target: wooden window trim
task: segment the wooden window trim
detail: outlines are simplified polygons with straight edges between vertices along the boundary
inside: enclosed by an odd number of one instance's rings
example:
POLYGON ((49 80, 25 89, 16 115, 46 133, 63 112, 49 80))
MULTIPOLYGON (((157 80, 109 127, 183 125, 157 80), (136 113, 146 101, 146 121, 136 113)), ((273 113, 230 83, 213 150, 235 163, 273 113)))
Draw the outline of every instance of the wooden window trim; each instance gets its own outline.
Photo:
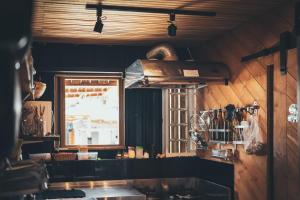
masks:
POLYGON ((61 141, 60 148, 71 150, 78 150, 80 146, 87 146, 91 150, 110 150, 125 149, 125 125, 124 121, 125 117, 125 107, 124 86, 124 82, 122 77, 122 73, 95 73, 91 74, 83 73, 71 73, 69 74, 56 74, 54 77, 54 100, 55 130, 55 134, 61 135, 61 141), (109 78, 118 79, 119 83, 119 145, 65 145, 65 126, 63 125, 65 122, 64 120, 65 116, 65 103, 64 99, 65 93, 63 89, 64 87, 64 79, 69 78, 80 79, 85 78, 94 79, 105 78, 109 78))

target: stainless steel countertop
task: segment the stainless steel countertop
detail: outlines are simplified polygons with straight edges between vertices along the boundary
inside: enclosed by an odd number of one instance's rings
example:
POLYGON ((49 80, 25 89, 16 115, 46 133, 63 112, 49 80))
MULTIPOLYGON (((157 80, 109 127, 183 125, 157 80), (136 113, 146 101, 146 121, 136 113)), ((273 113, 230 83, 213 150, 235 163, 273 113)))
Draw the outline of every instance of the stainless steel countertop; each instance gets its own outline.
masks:
POLYGON ((62 183, 58 183, 50 184, 49 186, 49 190, 54 189, 78 189, 84 191, 86 195, 86 197, 82 198, 78 198, 76 199, 89 200, 103 200, 101 199, 117 200, 115 199, 124 200, 128 199, 135 200, 146 200, 146 196, 130 186, 128 186, 126 181, 101 181, 97 182, 90 181, 92 182, 76 182, 62 183))
POLYGON ((147 198, 136 197, 132 196, 127 196, 129 197, 115 197, 101 198, 97 198, 97 200, 143 200, 147 198))
POLYGON ((150 179, 117 180, 97 181, 68 182, 50 183, 49 186, 49 190, 62 190, 79 189, 86 193, 86 197, 77 199, 92 200, 99 200, 106 199, 110 200, 121 199, 125 200, 129 199, 134 200, 145 200, 147 199, 146 195, 150 193, 156 192, 158 194, 163 191, 166 194, 170 194, 175 192, 177 194, 183 193, 186 191, 194 191, 198 193, 191 195, 213 196, 219 196, 226 200, 231 199, 231 193, 230 188, 213 183, 208 181, 193 177, 188 177, 186 178, 172 178, 150 179))
POLYGON ((127 198, 138 200, 145 200, 146 198, 146 196, 133 188, 128 186, 116 186, 112 187, 106 187, 92 188, 94 189, 88 188, 78 188, 86 193, 86 197, 82 199, 127 199, 129 199, 127 198))

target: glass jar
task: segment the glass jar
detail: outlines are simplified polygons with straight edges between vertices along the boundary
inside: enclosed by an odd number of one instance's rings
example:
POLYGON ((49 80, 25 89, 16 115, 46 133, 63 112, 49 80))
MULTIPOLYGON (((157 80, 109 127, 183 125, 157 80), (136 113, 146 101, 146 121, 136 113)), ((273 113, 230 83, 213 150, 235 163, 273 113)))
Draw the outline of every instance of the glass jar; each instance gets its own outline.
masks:
POLYGON ((133 147, 128 147, 128 157, 133 159, 133 157, 134 159, 136 155, 135 154, 135 148, 133 147))
POLYGON ((141 146, 136 146, 136 158, 138 159, 142 159, 143 157, 143 147, 141 146))

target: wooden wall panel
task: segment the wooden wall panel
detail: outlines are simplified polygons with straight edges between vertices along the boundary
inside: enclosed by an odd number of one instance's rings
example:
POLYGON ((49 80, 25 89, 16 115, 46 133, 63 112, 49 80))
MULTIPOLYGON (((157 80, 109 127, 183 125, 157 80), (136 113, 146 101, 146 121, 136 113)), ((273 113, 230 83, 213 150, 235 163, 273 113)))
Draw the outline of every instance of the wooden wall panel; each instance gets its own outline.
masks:
MULTIPOLYGON (((297 131, 297 124, 295 123, 287 122, 286 142, 286 154, 287 160, 286 167, 288 171, 287 176, 287 200, 295 200, 299 199, 300 195, 300 183, 299 176, 300 178, 299 169, 300 165, 299 160, 299 147, 297 131)), ((287 67, 288 65, 287 84, 286 109, 286 117, 289 113, 287 108, 292 104, 297 103, 297 81, 298 79, 296 75, 297 73, 297 61, 296 57, 298 52, 294 49, 289 51, 288 60, 287 67)))
MULTIPOLYGON (((230 68, 232 74, 232 78, 228 86, 220 85, 211 85, 203 89, 201 98, 198 100, 203 102, 203 109, 217 108, 226 106, 229 102, 239 106, 251 103, 256 100, 262 108, 259 111, 259 120, 262 134, 265 142, 267 141, 267 78, 267 64, 275 64, 275 85, 274 96, 276 100, 274 116, 275 124, 274 130, 275 140, 275 171, 278 175, 276 175, 275 192, 276 199, 285 200, 285 199, 292 200, 299 198, 300 185, 297 175, 299 164, 295 162, 297 156, 297 125, 287 122, 288 107, 292 102, 296 103, 296 54, 294 50, 289 52, 288 70, 288 74, 284 76, 281 75, 279 69, 279 53, 247 62, 243 63, 240 62, 241 57, 271 46, 278 42, 280 33, 292 30, 293 3, 260 17, 255 20, 233 30, 225 35, 214 40, 206 43, 200 47, 192 50, 194 56, 199 60, 204 60, 219 61, 227 64, 230 68)), ((236 199, 243 200, 263 200, 267 199, 267 157, 263 156, 247 155, 240 146, 240 160, 235 163, 235 185, 236 199)))
POLYGON ((279 70, 280 63, 279 62, 279 55, 277 52, 274 58, 274 66, 275 64, 274 73, 274 140, 273 138, 274 144, 274 148, 273 152, 274 158, 274 182, 275 200, 282 200, 287 199, 287 184, 288 186, 287 174, 288 172, 286 167, 287 159, 286 144, 287 146, 287 133, 286 135, 287 123, 286 117, 287 109, 286 107, 287 103, 286 97, 287 85, 287 76, 282 76, 279 70))

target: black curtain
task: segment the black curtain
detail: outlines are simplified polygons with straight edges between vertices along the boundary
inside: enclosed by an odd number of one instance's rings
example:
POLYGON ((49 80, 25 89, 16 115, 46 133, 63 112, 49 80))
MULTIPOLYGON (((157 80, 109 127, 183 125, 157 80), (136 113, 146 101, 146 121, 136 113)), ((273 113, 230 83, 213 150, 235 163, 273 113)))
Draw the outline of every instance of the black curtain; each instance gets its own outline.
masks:
POLYGON ((125 92, 125 137, 127 146, 143 146, 145 151, 146 149, 150 154, 162 152, 162 91, 159 89, 127 89, 125 92))

